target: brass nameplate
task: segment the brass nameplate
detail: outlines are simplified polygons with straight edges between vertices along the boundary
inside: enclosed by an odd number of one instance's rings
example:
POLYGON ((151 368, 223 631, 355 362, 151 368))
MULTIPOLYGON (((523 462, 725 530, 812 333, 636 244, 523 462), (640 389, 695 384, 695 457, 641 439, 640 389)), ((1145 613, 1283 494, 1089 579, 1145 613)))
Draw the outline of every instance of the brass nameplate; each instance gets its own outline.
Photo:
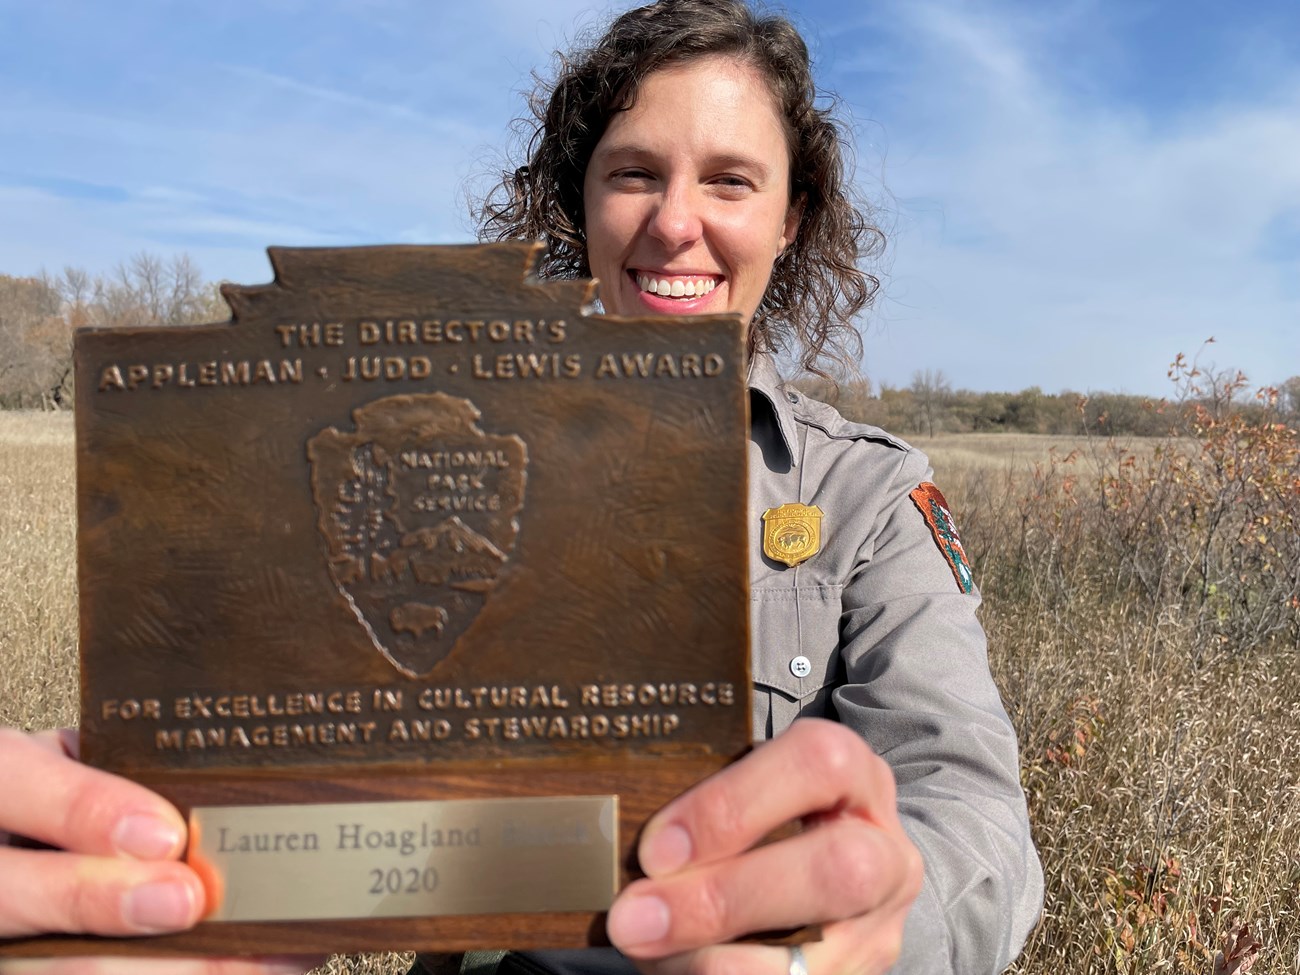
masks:
POLYGON ((552 911, 603 911, 611 905, 617 886, 617 798, 607 796, 441 801, 415 801, 195 808, 191 813, 190 861, 208 884, 213 921, 313 920, 552 911))

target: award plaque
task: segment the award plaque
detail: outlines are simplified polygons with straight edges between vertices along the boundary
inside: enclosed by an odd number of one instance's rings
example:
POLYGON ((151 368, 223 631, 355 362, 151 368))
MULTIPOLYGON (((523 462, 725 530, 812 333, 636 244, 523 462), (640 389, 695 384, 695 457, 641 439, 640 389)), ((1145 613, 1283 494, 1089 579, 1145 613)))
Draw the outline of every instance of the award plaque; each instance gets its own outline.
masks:
POLYGON ((76 337, 83 760, 140 782, 174 802, 191 823, 188 859, 207 884, 209 916, 186 934, 144 939, 43 938, 8 945, 6 953, 257 953, 580 946, 604 943, 604 914, 620 887, 634 877, 637 831, 658 807, 743 753, 750 743, 744 333, 739 317, 615 318, 593 313, 594 282, 537 280, 538 244, 271 250, 272 285, 223 288, 233 320, 211 325, 82 330, 76 337))

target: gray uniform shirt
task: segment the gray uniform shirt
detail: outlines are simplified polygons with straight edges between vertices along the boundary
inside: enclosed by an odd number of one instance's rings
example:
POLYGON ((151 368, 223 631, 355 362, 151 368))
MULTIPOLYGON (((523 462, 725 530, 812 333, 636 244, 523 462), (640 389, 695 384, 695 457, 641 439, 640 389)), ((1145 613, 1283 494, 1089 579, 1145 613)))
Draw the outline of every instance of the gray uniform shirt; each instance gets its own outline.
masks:
MULTIPOLYGON (((857 731, 893 769, 902 824, 925 860, 924 886, 907 919, 896 975, 973 975, 1000 972, 1020 950, 1040 911, 1043 885, 1019 779, 1017 742, 988 669, 984 634, 975 616, 979 593, 965 591, 934 533, 910 494, 933 475, 924 454, 878 428, 845 420, 833 408, 782 387, 771 358, 761 355, 751 360, 750 551, 754 730, 757 738, 775 736, 801 715, 833 718, 857 731), (815 505, 823 511, 821 550, 793 569, 763 555, 761 513, 791 502, 815 505)), ((632 971, 630 963, 610 950, 527 953, 551 970, 578 973, 632 971)))
POLYGON ((858 732, 894 771, 902 823, 925 861, 925 884, 906 921, 902 954, 894 973, 998 973, 1018 954, 1042 907, 1042 873, 1029 831, 1015 736, 988 668, 984 635, 975 615, 979 593, 966 592, 911 493, 933 477, 925 454, 876 427, 847 421, 835 409, 782 387, 769 357, 757 356, 751 366, 752 431, 750 448, 751 576, 755 734, 771 738, 801 715, 833 718, 858 732), (822 547, 811 559, 791 569, 762 553, 762 511, 795 501, 822 509, 822 547))

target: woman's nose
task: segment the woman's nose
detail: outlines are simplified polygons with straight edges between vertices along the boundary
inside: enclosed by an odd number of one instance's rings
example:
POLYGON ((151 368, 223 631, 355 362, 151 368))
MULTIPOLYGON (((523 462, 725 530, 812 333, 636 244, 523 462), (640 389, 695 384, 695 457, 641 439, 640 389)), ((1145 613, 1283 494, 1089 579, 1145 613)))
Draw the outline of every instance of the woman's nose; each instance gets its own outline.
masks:
POLYGON ((702 232, 702 222, 698 202, 686 188, 669 185, 660 197, 650 218, 648 230, 651 235, 671 250, 676 250, 697 240, 702 232))

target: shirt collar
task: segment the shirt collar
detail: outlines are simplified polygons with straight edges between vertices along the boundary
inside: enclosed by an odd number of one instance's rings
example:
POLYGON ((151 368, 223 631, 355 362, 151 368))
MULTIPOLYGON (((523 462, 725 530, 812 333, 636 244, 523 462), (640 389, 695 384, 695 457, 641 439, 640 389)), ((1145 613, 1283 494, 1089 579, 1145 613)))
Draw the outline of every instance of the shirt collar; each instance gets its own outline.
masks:
POLYGON ((793 448, 797 441, 795 417, 792 404, 797 400, 797 394, 785 391, 771 354, 759 352, 751 356, 748 367, 747 382, 749 389, 759 395, 750 399, 755 403, 766 403, 771 409, 775 417, 782 445, 785 449, 791 467, 797 466, 798 460, 793 448))

